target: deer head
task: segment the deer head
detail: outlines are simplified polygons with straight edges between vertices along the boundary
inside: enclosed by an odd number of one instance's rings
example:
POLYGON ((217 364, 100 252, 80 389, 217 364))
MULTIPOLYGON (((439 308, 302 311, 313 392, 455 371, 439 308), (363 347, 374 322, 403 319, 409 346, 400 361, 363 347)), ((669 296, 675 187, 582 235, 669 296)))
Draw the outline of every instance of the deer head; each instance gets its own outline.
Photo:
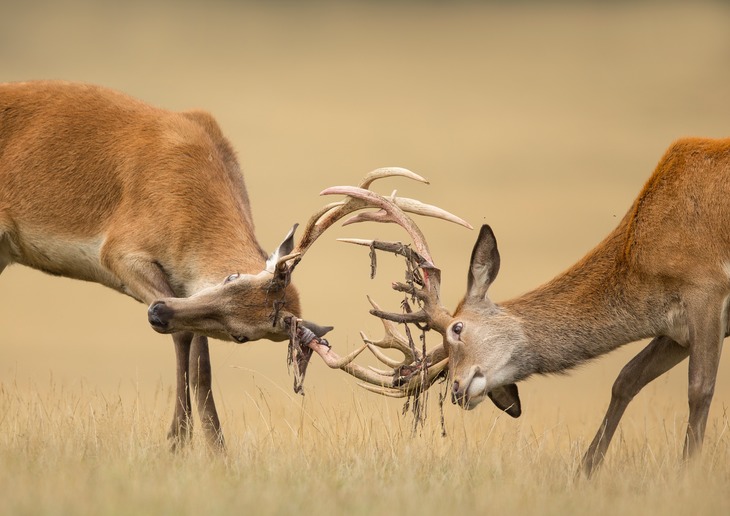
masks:
POLYGON ((148 311, 148 318, 152 328, 161 333, 189 331, 215 338, 241 343, 263 339, 282 341, 289 337, 277 322, 281 309, 299 316, 300 306, 298 294, 290 283, 290 271, 279 265, 279 260, 292 252, 294 245, 294 233, 298 225, 294 225, 278 248, 270 255, 263 270, 256 274, 232 273, 216 285, 204 289, 188 297, 182 298, 165 298, 153 302, 148 311))
POLYGON ((466 294, 442 333, 444 344, 450 359, 449 373, 452 383, 452 400, 466 409, 472 409, 487 397, 491 398, 496 405, 516 418, 520 412, 520 402, 517 388, 514 382, 521 378, 518 364, 524 364, 525 360, 514 360, 515 349, 520 349, 517 345, 523 338, 520 327, 511 316, 506 315, 487 296, 488 289, 498 274, 500 259, 494 234, 488 225, 483 225, 472 253, 469 268, 466 294))
POLYGON ((422 234, 414 234, 414 250, 400 243, 346 239, 350 243, 369 246, 374 249, 393 253, 404 257, 409 264, 408 270, 421 271, 405 283, 393 283, 393 289, 404 293, 421 307, 415 312, 407 305, 404 313, 392 313, 381 310, 373 301, 371 313, 383 321, 386 337, 379 341, 373 341, 362 335, 365 345, 358 353, 366 347, 390 370, 369 370, 352 363, 356 354, 340 359, 330 350, 315 346, 315 350, 333 367, 338 367, 362 380, 361 386, 373 392, 392 397, 406 397, 426 390, 437 380, 448 376, 452 384, 452 401, 466 409, 471 409, 488 397, 496 406, 513 417, 521 415, 521 406, 516 382, 523 376, 518 364, 525 363, 513 355, 521 338, 519 326, 487 297, 487 291, 498 273, 500 261, 495 237, 490 227, 484 224, 474 247, 468 272, 466 295, 452 314, 440 301, 441 271, 434 265, 422 234), (442 335, 442 344, 426 353, 415 348, 412 339, 404 337, 396 328, 396 323, 417 325, 424 330, 435 330, 442 335), (396 349, 404 355, 403 361, 393 360, 379 350, 387 348, 396 349))

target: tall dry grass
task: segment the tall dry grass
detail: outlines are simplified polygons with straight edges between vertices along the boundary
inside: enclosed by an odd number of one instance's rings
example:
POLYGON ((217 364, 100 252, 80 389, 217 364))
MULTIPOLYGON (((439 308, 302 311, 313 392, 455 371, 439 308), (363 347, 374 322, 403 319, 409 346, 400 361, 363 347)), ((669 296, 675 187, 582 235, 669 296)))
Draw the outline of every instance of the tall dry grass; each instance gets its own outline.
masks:
POLYGON ((416 434, 408 421, 389 406, 353 392, 352 407, 331 407, 313 400, 255 389, 239 414, 223 413, 228 422, 228 453, 220 455, 210 452, 197 435, 191 447, 178 455, 169 452, 164 438, 172 392, 160 385, 152 397, 110 396, 86 384, 64 385, 49 380, 48 384, 26 386, 10 383, 0 384, 0 512, 4 514, 407 514, 475 513, 522 514, 724 514, 730 509, 730 440, 727 414, 712 419, 703 458, 687 467, 681 460, 684 419, 659 403, 637 428, 622 428, 601 472, 589 481, 579 475, 579 462, 592 426, 558 419, 550 411, 542 410, 543 427, 531 427, 486 410, 476 419, 449 413, 446 418, 446 436, 442 436, 437 404, 430 400, 431 417, 416 434))

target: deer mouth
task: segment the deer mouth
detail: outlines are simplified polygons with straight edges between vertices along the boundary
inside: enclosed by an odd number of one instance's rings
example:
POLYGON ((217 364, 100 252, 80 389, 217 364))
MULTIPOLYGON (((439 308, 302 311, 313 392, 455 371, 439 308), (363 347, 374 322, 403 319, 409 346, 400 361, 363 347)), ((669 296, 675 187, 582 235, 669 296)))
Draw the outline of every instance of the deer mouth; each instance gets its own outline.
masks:
POLYGON ((487 379, 477 367, 471 369, 469 376, 464 381, 454 380, 452 394, 452 403, 456 404, 466 410, 472 410, 487 397, 487 379))

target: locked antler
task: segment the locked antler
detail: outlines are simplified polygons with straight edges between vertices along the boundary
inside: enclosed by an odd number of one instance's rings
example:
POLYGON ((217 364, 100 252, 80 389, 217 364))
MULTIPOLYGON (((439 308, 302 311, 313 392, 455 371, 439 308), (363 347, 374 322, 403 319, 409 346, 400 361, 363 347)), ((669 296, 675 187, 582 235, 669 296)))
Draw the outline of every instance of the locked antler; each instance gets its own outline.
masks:
POLYGON ((434 216, 471 228, 465 221, 441 209, 410 199, 398 198, 394 194, 387 198, 361 187, 333 187, 323 191, 322 195, 335 194, 347 195, 348 199, 336 206, 356 209, 378 207, 378 211, 359 214, 347 221, 343 225, 367 221, 396 223, 403 227, 411 238, 415 249, 400 243, 373 240, 341 239, 342 241, 396 254, 405 258, 410 274, 406 283, 395 283, 391 286, 397 291, 404 293, 418 304, 420 310, 413 312, 407 300, 405 313, 384 312, 374 301, 368 298, 373 307, 372 314, 380 318, 384 325, 385 337, 377 342, 360 333, 365 345, 345 357, 339 357, 326 342, 315 338, 310 340, 308 346, 320 355, 329 367, 341 369, 363 381, 361 385, 368 390, 392 397, 405 397, 421 392, 443 375, 448 363, 448 355, 442 345, 429 352, 417 350, 407 325, 413 323, 423 330, 434 329, 443 333, 450 319, 450 314, 440 302, 440 270, 434 265, 424 234, 405 212, 434 216), (359 366, 353 361, 367 347, 389 370, 381 370, 359 366), (400 361, 389 358, 381 349, 395 349, 402 353, 404 358, 400 361), (403 336, 397 329, 395 323, 405 324, 407 337, 403 336))
MULTIPOLYGON (((281 249, 281 256, 277 255, 267 266, 269 271, 286 283, 296 266, 313 243, 332 225, 343 218, 357 211, 369 209, 377 210, 358 214, 346 221, 343 225, 368 221, 397 224, 403 227, 414 241, 417 251, 410 251, 412 259, 417 259, 428 284, 436 286, 435 291, 438 298, 439 271, 432 265, 427 245, 422 233, 406 212, 443 219, 470 228, 469 224, 452 214, 440 208, 426 204, 414 199, 398 197, 393 193, 388 199, 368 189, 378 179, 397 176, 428 183, 423 177, 404 168, 392 167, 377 169, 367 174, 358 187, 340 186, 325 189, 320 195, 346 195, 345 200, 326 205, 311 217, 305 227, 302 238, 297 245, 293 246, 293 227, 287 239, 292 244, 281 249)), ((353 361, 365 348, 375 350, 376 344, 368 341, 362 347, 345 357, 337 356, 322 337, 330 328, 321 327, 302 321, 281 309, 274 318, 274 324, 289 332, 290 338, 289 361, 296 364, 294 390, 300 393, 307 366, 313 350, 320 354, 329 367, 341 369, 372 386, 386 387, 393 384, 395 373, 374 370, 356 365, 353 361)), ((412 355, 404 359, 402 368, 407 368, 407 362, 418 359, 420 364, 424 359, 412 355)), ((406 375, 399 374, 398 379, 406 384, 411 380, 405 381, 406 375)), ((387 243, 372 243, 376 248, 387 243)))

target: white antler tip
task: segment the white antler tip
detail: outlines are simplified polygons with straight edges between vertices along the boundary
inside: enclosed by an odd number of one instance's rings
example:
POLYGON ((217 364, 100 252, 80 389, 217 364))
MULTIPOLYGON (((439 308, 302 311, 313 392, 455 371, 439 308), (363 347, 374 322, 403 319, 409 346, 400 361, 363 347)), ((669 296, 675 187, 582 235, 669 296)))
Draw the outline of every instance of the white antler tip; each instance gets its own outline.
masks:
POLYGON ((364 239, 350 238, 338 238, 337 241, 345 243, 349 243, 357 245, 366 246, 371 246, 373 242, 373 240, 364 239))
POLYGON ((350 188, 351 187, 341 186, 333 186, 325 189, 321 191, 319 195, 321 196, 328 195, 334 195, 342 192, 342 189, 350 188))
POLYGON ((405 177, 422 183, 429 184, 429 181, 408 169, 401 167, 383 167, 372 171, 366 175, 361 184, 362 188, 368 188, 372 182, 378 179, 397 176, 401 177, 405 177))

